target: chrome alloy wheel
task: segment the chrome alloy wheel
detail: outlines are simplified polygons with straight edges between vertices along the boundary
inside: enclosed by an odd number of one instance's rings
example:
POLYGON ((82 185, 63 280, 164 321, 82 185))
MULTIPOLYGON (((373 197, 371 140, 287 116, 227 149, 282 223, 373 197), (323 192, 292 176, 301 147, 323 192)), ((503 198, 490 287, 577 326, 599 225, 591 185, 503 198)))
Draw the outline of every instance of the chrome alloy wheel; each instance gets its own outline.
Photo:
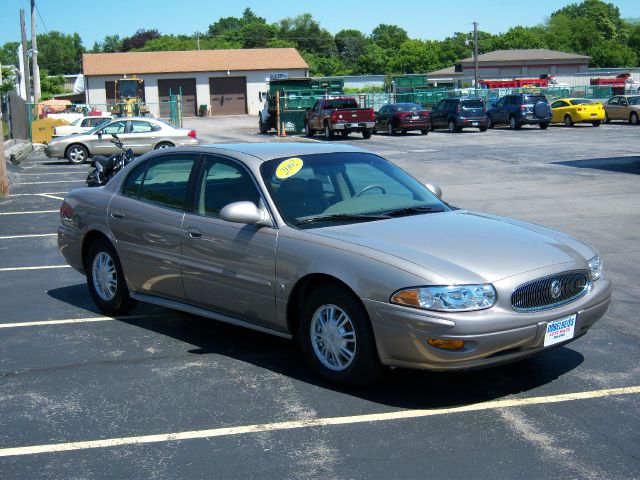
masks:
POLYGON ((96 292, 103 301, 107 302, 113 299, 116 293, 117 285, 117 273, 114 261, 107 252, 101 251, 94 258, 92 266, 92 277, 96 292))
POLYGON ((353 323, 345 311, 336 305, 328 304, 318 308, 312 318, 310 327, 311 343, 317 359, 326 367, 334 371, 342 371, 347 369, 354 360, 356 352, 356 335, 353 323))
POLYGON ((83 147, 77 146, 73 146, 69 149, 68 156, 72 163, 82 163, 86 161, 86 152, 83 147))

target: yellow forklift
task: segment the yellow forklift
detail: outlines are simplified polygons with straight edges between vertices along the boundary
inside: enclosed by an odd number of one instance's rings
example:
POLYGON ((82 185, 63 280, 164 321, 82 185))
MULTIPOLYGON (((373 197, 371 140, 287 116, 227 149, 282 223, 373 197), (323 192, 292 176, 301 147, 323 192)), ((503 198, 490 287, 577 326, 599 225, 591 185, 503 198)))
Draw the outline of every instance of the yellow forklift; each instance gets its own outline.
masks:
POLYGON ((143 104, 143 80, 134 75, 130 77, 124 77, 115 81, 115 96, 117 103, 113 109, 113 113, 118 116, 135 116, 144 115, 149 112, 148 108, 143 104))

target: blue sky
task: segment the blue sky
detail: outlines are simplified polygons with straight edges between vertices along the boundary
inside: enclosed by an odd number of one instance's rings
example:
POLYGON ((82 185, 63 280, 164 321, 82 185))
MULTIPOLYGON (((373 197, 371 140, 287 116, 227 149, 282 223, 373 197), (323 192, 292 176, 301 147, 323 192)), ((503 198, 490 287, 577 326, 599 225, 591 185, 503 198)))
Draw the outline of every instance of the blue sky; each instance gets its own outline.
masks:
MULTIPOLYGON (((297 0, 256 1, 177 0, 36 0, 42 19, 38 18, 38 31, 56 30, 66 33, 79 33, 86 48, 91 48, 94 42, 102 40, 106 35, 118 34, 122 37, 129 36, 140 28, 150 29, 156 28, 163 34, 191 34, 196 31, 206 31, 209 25, 221 17, 241 15, 244 8, 248 7, 271 23, 284 18, 308 12, 325 28, 334 33, 346 28, 355 28, 367 33, 380 23, 395 24, 407 30, 411 38, 442 39, 458 31, 470 31, 474 20, 479 22, 481 30, 496 33, 504 32, 514 25, 535 25, 543 22, 550 13, 577 0, 453 0, 446 1, 420 0, 319 1, 297 0)), ((0 0, 0 44, 10 41, 20 41, 19 8, 25 9, 28 33, 30 37, 30 0, 0 0)), ((613 0, 624 18, 640 18, 640 0, 613 0)))

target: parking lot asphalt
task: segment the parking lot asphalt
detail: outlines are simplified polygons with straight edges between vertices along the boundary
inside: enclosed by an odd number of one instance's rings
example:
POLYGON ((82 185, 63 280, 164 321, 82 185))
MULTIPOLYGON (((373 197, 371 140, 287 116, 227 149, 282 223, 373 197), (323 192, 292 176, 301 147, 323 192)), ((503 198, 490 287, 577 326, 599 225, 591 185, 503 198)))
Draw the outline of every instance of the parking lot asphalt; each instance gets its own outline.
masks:
MULTIPOLYGON (((603 255, 605 272, 615 284, 611 310, 585 336, 566 346, 515 364, 465 373, 438 373, 403 370, 388 371, 378 383, 362 390, 339 389, 321 382, 309 372, 296 345, 282 339, 142 303, 128 316, 114 319, 101 314, 90 299, 84 276, 67 267, 57 248, 58 207, 66 191, 82 186, 89 168, 37 155, 19 167, 10 168, 11 196, 0 201, 0 478, 493 478, 640 479, 640 341, 638 267, 640 263, 640 127, 616 124, 598 127, 497 129, 484 132, 377 135, 366 141, 359 135, 334 140, 365 148, 394 161, 421 180, 440 183, 446 200, 456 206, 510 216, 559 229, 593 245, 603 255)), ((204 142, 265 141, 295 141, 258 133, 255 117, 235 117, 185 120, 204 142)))

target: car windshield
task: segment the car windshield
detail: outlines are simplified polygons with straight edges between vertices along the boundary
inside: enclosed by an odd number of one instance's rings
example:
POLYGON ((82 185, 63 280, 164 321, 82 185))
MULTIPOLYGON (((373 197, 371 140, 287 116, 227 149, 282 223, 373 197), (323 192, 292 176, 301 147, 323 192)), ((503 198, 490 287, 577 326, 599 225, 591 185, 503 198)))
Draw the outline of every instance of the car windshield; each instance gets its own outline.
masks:
POLYGON ((104 122, 102 122, 96 126, 84 133, 87 135, 91 135, 95 133, 96 133, 97 130, 105 126, 106 126, 106 121, 104 122))
POLYGON ((311 228, 339 224, 387 219, 396 216, 421 214, 447 211, 451 209, 422 184, 395 165, 373 154, 356 152, 316 154, 276 159, 266 162, 261 166, 261 174, 272 198, 283 218, 291 226, 302 228, 311 228))
POLYGON ((594 103, 590 100, 586 99, 573 99, 569 102, 573 105, 588 104, 594 103))
POLYGON ((636 96, 632 97, 628 97, 628 103, 631 105, 640 105, 640 96, 636 96))
POLYGON ((82 117, 79 118, 70 123, 70 126, 77 126, 80 122, 82 119, 82 117))

